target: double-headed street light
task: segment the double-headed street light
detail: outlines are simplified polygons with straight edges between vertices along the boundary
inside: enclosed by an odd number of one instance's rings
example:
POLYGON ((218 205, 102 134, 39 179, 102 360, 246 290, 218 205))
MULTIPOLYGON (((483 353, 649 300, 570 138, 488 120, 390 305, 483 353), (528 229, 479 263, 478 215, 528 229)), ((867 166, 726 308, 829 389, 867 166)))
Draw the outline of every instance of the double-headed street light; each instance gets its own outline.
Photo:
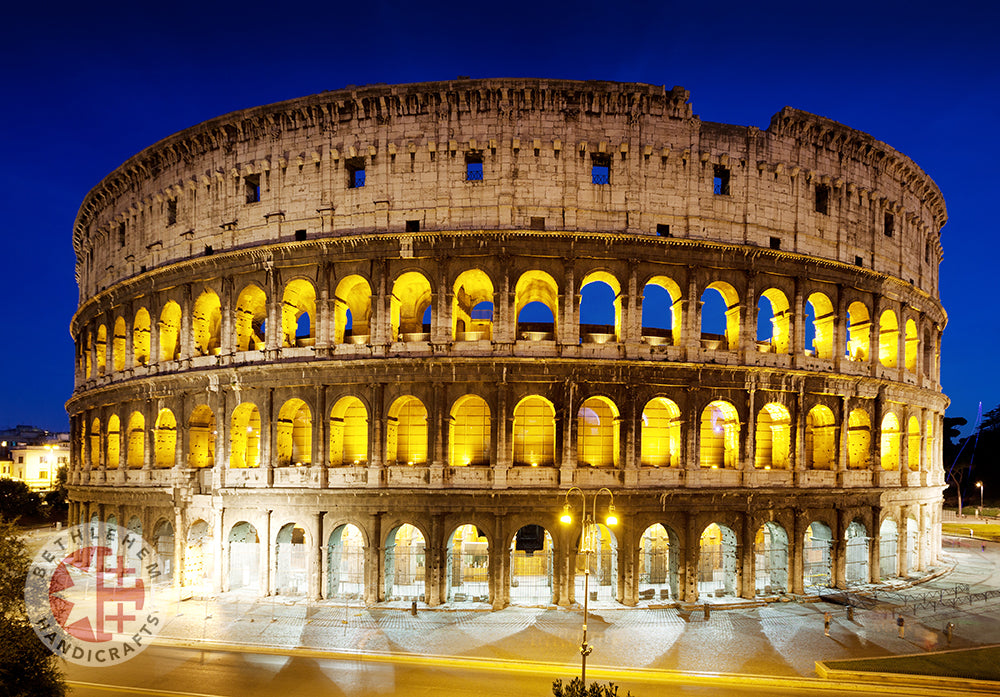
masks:
POLYGON ((580 494, 582 502, 581 535, 580 551, 586 554, 586 561, 584 573, 584 615, 582 629, 582 640, 580 648, 581 656, 581 674, 582 688, 586 689, 586 660, 592 649, 587 642, 587 633, 589 590, 589 579, 591 560, 591 556, 593 552, 593 531, 597 500, 602 493, 607 493, 610 499, 605 518, 605 523, 609 526, 615 526, 618 522, 618 518, 615 512, 613 494, 608 488, 604 487, 593 493, 591 500, 591 509, 588 514, 587 499, 587 493, 574 485, 566 493, 560 521, 567 525, 573 522, 569 501, 570 495, 575 492, 580 494))

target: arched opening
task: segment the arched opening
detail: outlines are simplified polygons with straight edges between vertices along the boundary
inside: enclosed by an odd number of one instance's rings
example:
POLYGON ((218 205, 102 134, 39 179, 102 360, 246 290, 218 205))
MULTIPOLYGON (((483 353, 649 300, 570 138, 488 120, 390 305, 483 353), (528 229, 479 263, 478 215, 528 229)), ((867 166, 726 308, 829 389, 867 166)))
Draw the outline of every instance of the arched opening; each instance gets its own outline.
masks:
POLYGON ((136 313, 133 328, 133 364, 136 366, 144 366, 149 363, 150 353, 151 320, 148 312, 145 307, 141 307, 136 313))
POLYGON ((884 416, 881 427, 880 463, 883 470, 894 471, 900 469, 900 426, 895 414, 889 412, 884 416))
POLYGON ((786 531, 779 525, 773 522, 765 522, 756 532, 754 546, 755 568, 755 594, 768 596, 785 592, 788 587, 788 539, 786 531))
POLYGON ((228 571, 229 589, 234 591, 241 590, 247 590, 256 591, 259 587, 259 567, 260 560, 259 537, 255 528, 249 523, 244 521, 236 524, 231 529, 228 536, 228 555, 229 567, 228 571))
POLYGON ((700 597, 734 597, 737 592, 737 577, 738 555, 737 536, 731 528, 713 523, 705 528, 700 537, 699 565, 698 570, 698 593, 700 597))
POLYGON ((916 518, 909 516, 906 520, 906 525, 905 529, 906 533, 905 566, 906 576, 917 570, 919 563, 919 531, 916 518))
POLYGON ((858 521, 852 521, 848 526, 845 533, 846 545, 845 579, 848 584, 861 584, 868 583, 870 579, 869 566, 869 540, 867 531, 864 525, 858 521))
POLYGON ((189 418, 188 425, 188 467, 195 468, 213 467, 215 462, 214 458, 215 450, 216 424, 215 416, 210 407, 203 404, 195 407, 189 418))
POLYGON ((655 345, 663 344, 678 345, 681 337, 682 317, 682 295, 676 282, 666 276, 657 276, 650 279, 644 287, 642 305, 642 336, 645 343, 655 345))
POLYGON ((702 412, 700 426, 700 466, 704 468, 734 468, 738 465, 739 433, 740 427, 738 413, 733 405, 725 401, 717 400, 708 404, 702 412))
POLYGON ((97 333, 97 337, 95 347, 96 355, 97 375, 103 375, 106 371, 107 347, 107 327, 102 323, 98 328, 97 333))
POLYGON ((920 471, 921 439, 919 420, 915 416, 911 416, 908 421, 907 436, 907 460, 909 471, 920 471))
POLYGON ((367 464, 368 442, 368 418, 365 406, 358 397, 346 396, 338 400, 331 411, 330 420, 330 447, 329 460, 330 466, 353 465, 367 464))
POLYGON ((92 368, 93 370, 92 355, 92 334, 88 331, 84 336, 83 356, 84 372, 85 377, 93 377, 92 368))
POLYGON ((170 522, 163 520, 158 523, 154 529, 152 544, 159 559, 161 575, 155 580, 159 583, 170 583, 173 579, 175 561, 174 556, 174 529, 170 522))
POLYGON ((425 314, 432 305, 432 288, 426 277, 420 272, 411 271, 404 273, 398 277, 393 285, 390 306, 390 315, 391 337, 394 342, 427 341, 430 337, 430 320, 425 324, 425 314))
POLYGON ((192 314, 192 326, 194 349, 195 355, 219 355, 221 348, 221 303, 218 295, 213 290, 205 290, 199 295, 194 304, 192 314))
POLYGON ((787 354, 789 350, 791 317, 788 300, 783 292, 775 288, 769 288, 762 293, 758 301, 757 326, 757 337, 758 349, 773 353, 787 354))
POLYGON ((583 278, 580 287, 580 311, 579 318, 581 343, 606 343, 610 341, 619 341, 621 337, 621 289, 618 280, 612 275, 604 271, 594 271, 583 278))
POLYGON ((804 536, 803 545, 803 583, 806 588, 830 587, 832 578, 832 556, 831 551, 833 539, 831 529, 823 523, 814 521, 808 526, 804 536))
POLYGON ((674 402, 664 397, 657 397, 649 401, 645 406, 642 413, 641 434, 641 464, 645 466, 662 467, 679 466, 681 441, 680 426, 680 410, 674 402))
POLYGON ((310 281, 303 279, 294 279, 287 284, 283 293, 281 321, 282 333, 282 347, 298 347, 314 345, 314 327, 313 323, 316 316, 315 289, 310 281))
POLYGON ((159 352, 159 361, 164 362, 178 359, 180 352, 180 343, 179 338, 182 312, 179 304, 174 301, 168 301, 163 308, 160 316, 158 330, 159 352))
POLYGON ((675 600, 679 597, 679 579, 678 568, 680 559, 678 537, 674 531, 659 523, 647 527, 640 539, 638 566, 638 597, 640 601, 675 600))
POLYGON ((848 433, 848 468, 858 470, 867 469, 870 461, 871 443, 871 429, 869 416, 864 410, 856 409, 849 414, 848 433))
POLYGON ((485 400, 475 395, 466 395, 457 399, 451 410, 449 428, 449 465, 454 466, 477 465, 488 465, 490 461, 490 410, 485 400))
POLYGON ((879 360, 882 365, 889 368, 896 368, 898 363, 899 328, 896 315, 892 310, 885 310, 881 315, 879 321, 879 360))
POLYGON ((100 420, 96 418, 91 423, 89 435, 90 465, 92 469, 96 469, 100 467, 101 444, 101 433, 100 420))
POLYGON ((135 469, 143 467, 145 456, 145 432, 144 417, 139 411, 131 413, 127 428, 127 444, 126 459, 127 467, 135 469))
POLYGON ((908 319, 905 324, 905 340, 904 351, 905 369, 916 374, 917 368, 917 358, 919 346, 918 332, 914 320, 908 319))
POLYGON ((452 337, 457 341, 492 340, 493 304, 494 288, 491 280, 485 272, 479 269, 470 269, 460 274, 456 280, 454 286, 452 309, 452 337))
POLYGON ((809 295, 806 305, 807 318, 805 342, 807 347, 811 345, 813 350, 806 349, 806 353, 822 359, 832 359, 834 347, 834 321, 835 317, 833 304, 825 294, 817 292, 809 295))
POLYGON ((156 468, 168 468, 173 467, 176 461, 176 451, 177 433, 175 417, 169 409, 160 409, 154 428, 154 459, 156 468))
POLYGON ((427 433, 427 410, 418 398, 411 396, 404 396, 397 399, 390 408, 386 425, 387 437, 386 459, 389 464, 410 465, 421 465, 426 463, 428 442, 427 433))
POLYGON ((513 461, 514 465, 550 466, 555 463, 555 410, 551 402, 540 396, 529 396, 521 400, 515 407, 513 414, 513 461))
POLYGON ((212 589, 212 577, 214 566, 213 541, 211 529, 208 523, 203 520, 199 520, 190 526, 187 537, 184 559, 183 585, 197 590, 204 594, 210 593, 212 589))
POLYGON ((448 538, 446 555, 446 602, 477 602, 486 603, 490 601, 490 596, 488 580, 489 576, 489 552, 487 539, 474 525, 466 524, 456 528, 448 538))
POLYGON ((239 294, 234 312, 235 316, 235 325, 236 351, 259 350, 265 349, 265 331, 267 297, 263 290, 256 285, 252 284, 244 288, 239 294))
POLYGON ((579 465, 588 465, 596 467, 619 466, 619 413, 615 404, 605 397, 590 397, 583 402, 578 413, 577 428, 577 459, 579 465))
POLYGON ((739 338, 740 312, 739 297, 735 289, 728 282, 716 281, 707 286, 700 299, 702 303, 701 316, 701 338, 703 348, 735 350, 738 346, 739 338))
POLYGON ((536 270, 523 273, 515 285, 515 315, 517 319, 517 338, 529 340, 551 340, 555 338, 557 330, 558 304, 558 286, 549 274, 536 270))
POLYGON ((787 408, 780 404, 772 402, 764 405, 756 417, 754 468, 767 470, 774 469, 788 469, 789 464, 791 421, 787 408))
POLYGON ((885 578, 892 578, 898 576, 898 529, 895 521, 887 517, 880 525, 879 536, 879 557, 880 577, 885 578))
POLYGON ((108 422, 107 443, 107 457, 106 464, 109 469, 115 469, 119 467, 121 463, 121 443, 120 420, 117 414, 112 414, 109 418, 108 422))
POLYGON ((411 524, 404 524, 390 531, 386 539, 384 563, 385 575, 385 601, 425 601, 425 541, 422 532, 411 524))
POLYGON ((599 523, 586 525, 583 530, 575 557, 575 599, 580 603, 585 595, 585 586, 590 595, 590 601, 602 601, 609 602, 617 599, 618 558, 618 542, 613 530, 608 526, 599 523), (585 578, 589 569, 589 580, 585 578))
POLYGON ((276 535, 275 564, 275 594, 286 596, 305 596, 308 592, 308 563, 307 559, 308 551, 305 532, 303 528, 294 523, 289 523, 282 526, 276 535))
POLYGON ((837 428, 833 412, 827 407, 823 405, 816 405, 808 412, 806 420, 805 441, 807 468, 817 470, 832 470, 836 468, 837 456, 836 436, 837 428))
POLYGON ((328 540, 327 551, 327 599, 355 600, 364 598, 364 538, 360 530, 351 523, 335 527, 328 540))
POLYGON ((259 411, 255 404, 248 402, 244 402, 235 408, 232 415, 230 458, 229 468, 257 468, 260 464, 260 449, 261 423, 259 411))
POLYGON ((515 533, 510 546, 510 605, 547 605, 552 602, 553 578, 553 548, 551 535, 545 528, 539 525, 530 524, 522 527, 515 533))
POLYGON ((848 309, 848 357, 852 360, 860 362, 867 361, 870 354, 869 348, 871 324, 869 312, 866 306, 860 302, 853 302, 848 309))
POLYGON ((312 430, 311 419, 311 411, 308 406, 302 399, 292 398, 285 402, 279 411, 276 432, 276 458, 278 466, 296 465, 311 465, 312 430))
POLYGON ((363 344, 368 342, 370 334, 371 302, 371 290, 369 284, 362 276, 351 275, 341 279, 336 288, 334 302, 334 342, 338 344, 346 343, 363 344))
POLYGON ((114 335, 112 341, 112 357, 113 369, 116 371, 121 371, 125 369, 126 357, 126 325, 123 317, 119 316, 115 319, 114 330, 114 335))

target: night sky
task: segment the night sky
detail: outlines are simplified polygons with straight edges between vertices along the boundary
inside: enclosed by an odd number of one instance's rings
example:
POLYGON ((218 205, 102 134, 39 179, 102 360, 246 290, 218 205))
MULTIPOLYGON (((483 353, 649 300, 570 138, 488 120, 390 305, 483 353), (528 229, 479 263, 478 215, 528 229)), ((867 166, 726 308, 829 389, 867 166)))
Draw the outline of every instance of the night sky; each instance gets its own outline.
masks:
POLYGON ((352 85, 495 77, 538 77, 632 81, 688 88, 694 112, 704 120, 766 128, 772 115, 787 105, 828 117, 870 134, 909 156, 937 182, 947 201, 949 220, 943 231, 942 300, 950 317, 943 344, 943 388, 953 402, 948 414, 974 420, 980 400, 985 411, 1000 403, 1000 322, 991 318, 998 306, 988 283, 997 276, 1000 239, 993 210, 1000 198, 997 127, 1000 122, 1000 5, 989 3, 732 3, 720 2, 590 3, 267 3, 76 3, 77 10, 37 2, 6 10, 0 32, 4 95, 0 117, 3 151, 0 230, 5 263, 0 278, 5 334, 0 349, 0 428, 20 423, 67 431, 64 403, 73 391, 73 348, 68 328, 78 300, 71 237, 76 210, 86 193, 125 159, 174 132, 231 111, 352 85))

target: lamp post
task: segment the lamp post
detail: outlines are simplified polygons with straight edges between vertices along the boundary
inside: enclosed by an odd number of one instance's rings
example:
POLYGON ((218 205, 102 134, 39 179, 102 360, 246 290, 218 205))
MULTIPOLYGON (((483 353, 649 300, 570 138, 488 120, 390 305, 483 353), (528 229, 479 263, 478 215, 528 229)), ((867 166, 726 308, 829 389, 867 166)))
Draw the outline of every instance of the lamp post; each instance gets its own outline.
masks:
POLYGON ((582 628, 582 641, 580 646, 581 658, 581 676, 582 688, 586 690, 586 660, 592 649, 587 640, 587 626, 589 615, 589 579, 591 560, 591 556, 593 552, 592 535, 588 535, 595 521, 597 499, 601 493, 607 493, 610 499, 605 519, 606 525, 615 526, 618 522, 613 501, 613 493, 605 486, 592 494, 590 514, 587 508, 587 493, 574 485, 566 492, 563 509, 560 520, 563 524, 571 524, 573 519, 570 510, 569 497, 575 492, 580 494, 582 503, 581 534, 581 547, 580 551, 586 553, 586 561, 584 575, 584 614, 582 628))
POLYGON ((982 515, 983 505, 984 486, 982 481, 977 481, 976 486, 980 492, 980 515, 982 515))

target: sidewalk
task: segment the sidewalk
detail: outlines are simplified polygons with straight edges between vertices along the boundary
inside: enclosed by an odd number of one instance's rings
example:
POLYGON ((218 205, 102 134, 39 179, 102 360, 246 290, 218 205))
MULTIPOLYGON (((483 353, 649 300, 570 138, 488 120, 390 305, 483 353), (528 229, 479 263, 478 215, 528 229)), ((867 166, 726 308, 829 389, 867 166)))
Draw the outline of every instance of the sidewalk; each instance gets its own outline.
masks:
MULTIPOLYGON (((587 632, 593 651, 587 665, 811 677, 815 675, 815 661, 909 654, 948 648, 941 629, 950 621, 955 625, 952 649, 1000 643, 1000 599, 956 608, 943 607, 907 619, 905 638, 899 638, 894 613, 856 610, 853 622, 847 620, 845 608, 821 602, 788 602, 729 609, 714 605, 707 620, 702 610, 592 608, 587 632), (823 636, 824 611, 833 615, 830 637, 823 636)), ((549 661, 575 667, 579 661, 582 610, 514 607, 490 613, 467 606, 418 611, 415 617, 405 608, 350 606, 341 603, 242 598, 229 594, 217 598, 184 600, 162 607, 167 621, 159 636, 168 643, 189 645, 234 644, 280 653, 301 649, 353 653, 382 653, 527 661, 549 661)), ((903 594, 950 588, 966 582, 974 592, 1000 587, 1000 545, 987 543, 987 550, 958 546, 948 537, 944 550, 945 562, 958 565, 951 572, 910 589, 897 590, 903 594)))

